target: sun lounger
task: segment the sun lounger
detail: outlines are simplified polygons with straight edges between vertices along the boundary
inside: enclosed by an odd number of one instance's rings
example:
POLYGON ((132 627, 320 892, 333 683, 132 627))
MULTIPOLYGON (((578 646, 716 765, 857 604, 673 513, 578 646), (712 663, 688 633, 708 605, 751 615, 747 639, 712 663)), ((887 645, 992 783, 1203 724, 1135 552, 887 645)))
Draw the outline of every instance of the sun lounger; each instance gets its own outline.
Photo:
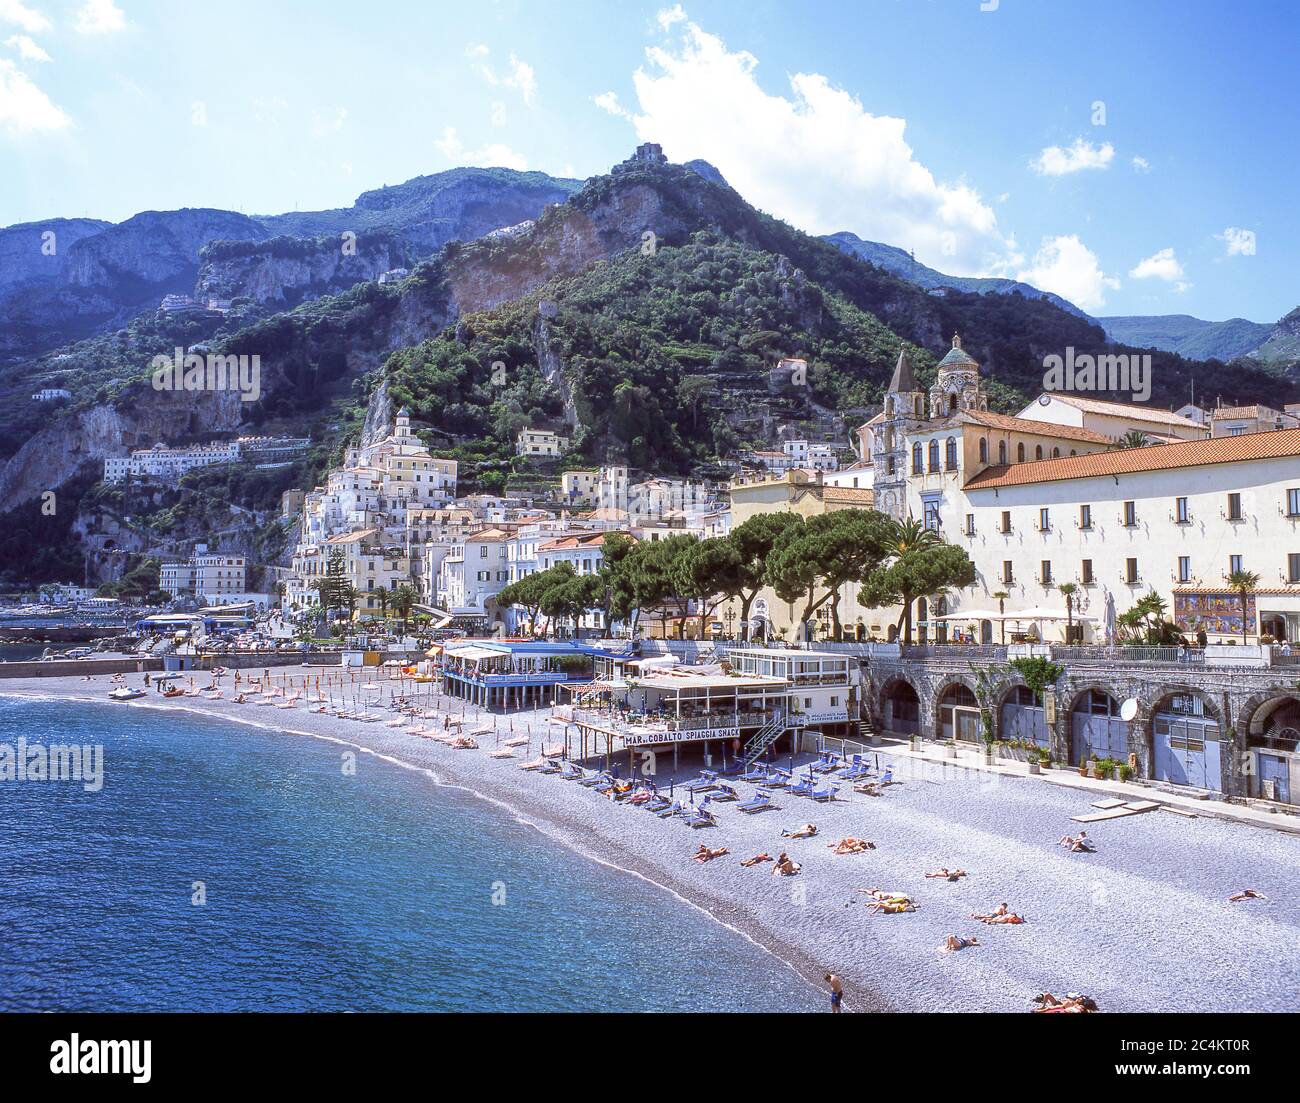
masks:
POLYGON ((819 790, 815 790, 807 795, 819 802, 827 802, 835 799, 835 796, 838 791, 838 787, 829 785, 819 790))
POLYGON ((686 811, 685 807, 679 801, 673 801, 665 808, 656 813, 659 818, 668 818, 682 814, 686 811))
POLYGON ((815 789, 814 782, 810 779, 804 779, 789 785, 787 791, 793 795, 804 796, 811 796, 815 789))
POLYGON ((573 763, 566 763, 561 773, 562 780, 580 780, 586 776, 586 772, 579 766, 573 763))
POLYGON ((694 794, 708 791, 719 787, 716 773, 709 771, 703 771, 700 777, 686 785, 686 789, 689 793, 694 794))
POLYGON ((597 772, 586 776, 578 780, 578 784, 584 787, 590 788, 594 787, 608 776, 603 773, 597 772))
POLYGON ((645 803, 644 807, 651 812, 658 813, 672 807, 672 803, 668 798, 661 795, 653 795, 645 803))
POLYGON ((830 752, 824 751, 817 762, 812 765, 811 769, 817 773, 828 773, 839 769, 842 764, 840 757, 830 752))
POLYGON ((844 780, 855 780, 867 775, 871 772, 870 767, 864 763, 860 754, 853 754, 850 766, 846 767, 840 772, 839 777, 844 780))
POLYGON ((717 801, 735 801, 739 799, 738 793, 733 786, 723 783, 718 783, 717 788, 710 793, 710 799, 717 801))
POLYGON ((503 746, 510 747, 518 747, 527 745, 530 741, 529 736, 517 736, 503 741, 503 746))
POLYGON ((704 808, 697 808, 692 812, 688 812, 685 816, 684 822, 688 827, 696 828, 716 826, 716 821, 712 813, 708 810, 704 808))
POLYGON ((593 791, 602 794, 612 791, 614 787, 614 779, 606 775, 599 780, 593 787, 593 791))
POLYGON ((514 758, 513 751, 505 749, 489 752, 489 757, 496 759, 514 758))
POLYGON ((753 797, 737 805, 738 809, 746 813, 754 813, 774 808, 771 798, 771 793, 760 788, 753 797))
POLYGON ((741 775, 741 780, 748 782, 762 782, 766 780, 769 772, 766 767, 756 767, 741 775))
POLYGON ((546 759, 539 758, 529 762, 520 764, 520 768, 527 771, 534 771, 541 770, 546 764, 546 759))

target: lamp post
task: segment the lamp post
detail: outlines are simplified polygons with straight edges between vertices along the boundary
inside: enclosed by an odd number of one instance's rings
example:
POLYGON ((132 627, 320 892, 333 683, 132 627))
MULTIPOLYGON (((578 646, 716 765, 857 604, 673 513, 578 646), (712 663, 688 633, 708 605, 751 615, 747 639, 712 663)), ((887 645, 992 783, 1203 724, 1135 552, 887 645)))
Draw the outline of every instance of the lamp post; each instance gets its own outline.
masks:
POLYGON ((725 615, 725 619, 727 624, 727 635, 729 640, 734 639, 734 624, 736 615, 733 608, 728 607, 725 615))

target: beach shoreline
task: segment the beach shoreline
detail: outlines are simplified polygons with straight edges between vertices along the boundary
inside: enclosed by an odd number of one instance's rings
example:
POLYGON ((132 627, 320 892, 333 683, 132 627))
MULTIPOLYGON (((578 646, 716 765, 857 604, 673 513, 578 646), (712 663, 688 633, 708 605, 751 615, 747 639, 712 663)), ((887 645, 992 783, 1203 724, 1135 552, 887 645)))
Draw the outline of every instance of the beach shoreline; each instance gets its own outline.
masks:
MULTIPOLYGON (((514 759, 492 759, 494 734, 480 735, 480 750, 459 750, 381 723, 364 723, 296 708, 288 711, 196 696, 165 699, 155 693, 126 705, 109 704, 107 678, 17 679, 0 686, 0 695, 39 700, 73 699, 119 708, 144 707, 212 716, 266 730, 327 740, 358 752, 359 772, 370 754, 476 795, 589 859, 652 883, 763 948, 823 992, 825 971, 843 978, 848 1008, 855 1011, 1029 1011, 1032 997, 1043 990, 1088 992, 1107 1010, 1296 1010, 1294 975, 1258 987, 1253 1003, 1214 989, 1203 976, 1231 947, 1223 931, 1223 909, 1256 929, 1262 957, 1300 937, 1300 915, 1281 889, 1300 869, 1300 839, 1261 845, 1262 831, 1236 825, 1170 817, 1133 817, 1101 832, 1101 855, 1071 856, 1055 847, 1056 837, 1072 826, 1064 809, 1088 810, 1088 795, 1018 780, 917 775, 878 799, 854 795, 825 806, 795 797, 777 797, 782 810, 747 817, 721 804, 718 827, 699 831, 602 798, 571 782, 518 769, 546 732, 543 712, 494 718, 503 735, 531 723, 534 741, 514 759), (1185 853, 1177 832, 1193 834, 1185 854, 1198 850, 1218 867, 1240 848, 1258 881, 1273 861, 1273 880, 1255 886, 1271 896, 1268 911, 1223 903, 1226 892, 1241 888, 1218 869, 1203 887, 1189 888, 1189 871, 1180 868, 1143 876, 1136 869, 1132 844, 1156 843, 1161 864, 1185 853), (1202 953, 1159 985, 1130 985, 1110 965, 1163 935, 1202 953), (909 891, 922 907, 910 916, 869 916, 855 888, 909 891), (985 928, 967 917, 1007 899, 1031 919, 1021 928, 985 928), (742 870, 738 859, 785 848, 805 869, 795 878, 773 878, 770 863, 742 870), (825 846, 848 834, 874 840, 878 848, 863 855, 835 856, 825 846), (981 946, 949 956, 936 952, 947 933, 979 934, 981 946), (818 838, 790 843, 778 831, 809 820, 822 826, 818 838), (923 879, 924 871, 960 865, 971 873, 958 884, 923 879), (699 843, 730 848, 731 855, 702 865, 689 859, 699 843), (1186 934, 1171 928, 1167 913, 1195 916, 1186 934)), ((466 708, 466 726, 493 723, 492 715, 466 708)), ((303 678, 302 670, 284 669, 277 676, 303 678)))

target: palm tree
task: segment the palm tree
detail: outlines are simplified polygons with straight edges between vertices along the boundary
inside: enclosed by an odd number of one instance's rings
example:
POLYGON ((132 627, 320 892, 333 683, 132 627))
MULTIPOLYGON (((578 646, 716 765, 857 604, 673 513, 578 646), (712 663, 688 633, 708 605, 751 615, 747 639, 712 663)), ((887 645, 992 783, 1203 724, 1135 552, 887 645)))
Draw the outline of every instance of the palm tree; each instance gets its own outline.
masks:
POLYGON ((387 610, 392 598, 394 592, 385 587, 379 587, 373 592, 373 596, 379 603, 381 610, 381 615, 385 620, 387 616, 387 610))
MULTIPOLYGON (((886 544, 886 556, 895 561, 902 561, 914 556, 917 552, 941 543, 937 533, 917 520, 910 518, 904 521, 896 523, 886 544)), ((903 610, 904 646, 910 646, 912 638, 912 601, 907 599, 903 610)))
MULTIPOLYGON (((999 590, 991 595, 999 602, 999 612, 1000 616, 1004 616, 1005 612, 1005 601, 1010 597, 1009 593, 999 590)), ((1005 646, 1005 621, 1003 618, 1000 622, 1001 643, 1005 646)))
POLYGON ((1118 440, 1111 443, 1110 448, 1117 450, 1126 450, 1145 447, 1149 444, 1148 438, 1142 431, 1134 429, 1127 432, 1118 440))
POLYGON ((1240 599, 1242 612, 1242 641, 1245 646, 1247 639, 1248 599, 1250 595, 1258 585, 1260 580, 1257 573, 1243 570, 1233 571, 1228 580, 1229 586, 1238 593, 1240 599))
POLYGON ((414 589, 408 584, 404 583, 392 591, 389 600, 396 614, 401 617, 403 634, 405 634, 408 618, 412 607, 415 603, 417 595, 414 589))
POLYGON ((1067 612, 1067 635, 1066 640, 1068 644, 1073 641, 1073 619, 1074 597, 1078 590, 1076 583, 1068 582, 1058 585, 1058 591, 1065 597, 1067 612))

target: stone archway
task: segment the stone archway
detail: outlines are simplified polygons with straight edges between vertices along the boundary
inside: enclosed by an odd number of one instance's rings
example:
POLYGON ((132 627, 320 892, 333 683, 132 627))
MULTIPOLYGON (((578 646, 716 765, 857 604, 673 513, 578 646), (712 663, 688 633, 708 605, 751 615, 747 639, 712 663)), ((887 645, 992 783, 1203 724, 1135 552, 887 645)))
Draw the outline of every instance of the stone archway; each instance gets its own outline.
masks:
POLYGON ((1244 777, 1237 785, 1249 796, 1295 805, 1300 803, 1300 691, 1277 688, 1254 695, 1245 702, 1239 711, 1241 729, 1239 733, 1237 762, 1244 777))
POLYGON ((1235 748, 1223 722, 1222 710, 1208 693, 1186 685, 1161 686, 1160 695, 1141 700, 1139 715, 1132 727, 1142 735, 1142 743, 1148 757, 1149 769, 1146 775, 1154 780, 1216 791, 1230 791, 1230 778, 1235 768, 1235 748))
POLYGON ((955 736, 973 742, 978 742, 981 738, 978 691, 972 681, 963 675, 948 675, 940 680, 935 687, 932 695, 934 722, 933 733, 935 739, 947 739, 955 736))
POLYGON ((921 697, 915 685, 907 678, 901 675, 893 675, 883 683, 877 696, 878 713, 883 730, 894 731, 907 735, 922 734, 922 714, 921 697))
POLYGON ((1112 757, 1126 762, 1130 753, 1138 753, 1140 770, 1144 777, 1146 772, 1142 762, 1145 748, 1139 749, 1140 742, 1133 739, 1133 725, 1119 717, 1121 701, 1113 686, 1092 682, 1068 687, 1069 708, 1065 713, 1065 747, 1070 765, 1080 765, 1091 757, 1103 758, 1112 757))

